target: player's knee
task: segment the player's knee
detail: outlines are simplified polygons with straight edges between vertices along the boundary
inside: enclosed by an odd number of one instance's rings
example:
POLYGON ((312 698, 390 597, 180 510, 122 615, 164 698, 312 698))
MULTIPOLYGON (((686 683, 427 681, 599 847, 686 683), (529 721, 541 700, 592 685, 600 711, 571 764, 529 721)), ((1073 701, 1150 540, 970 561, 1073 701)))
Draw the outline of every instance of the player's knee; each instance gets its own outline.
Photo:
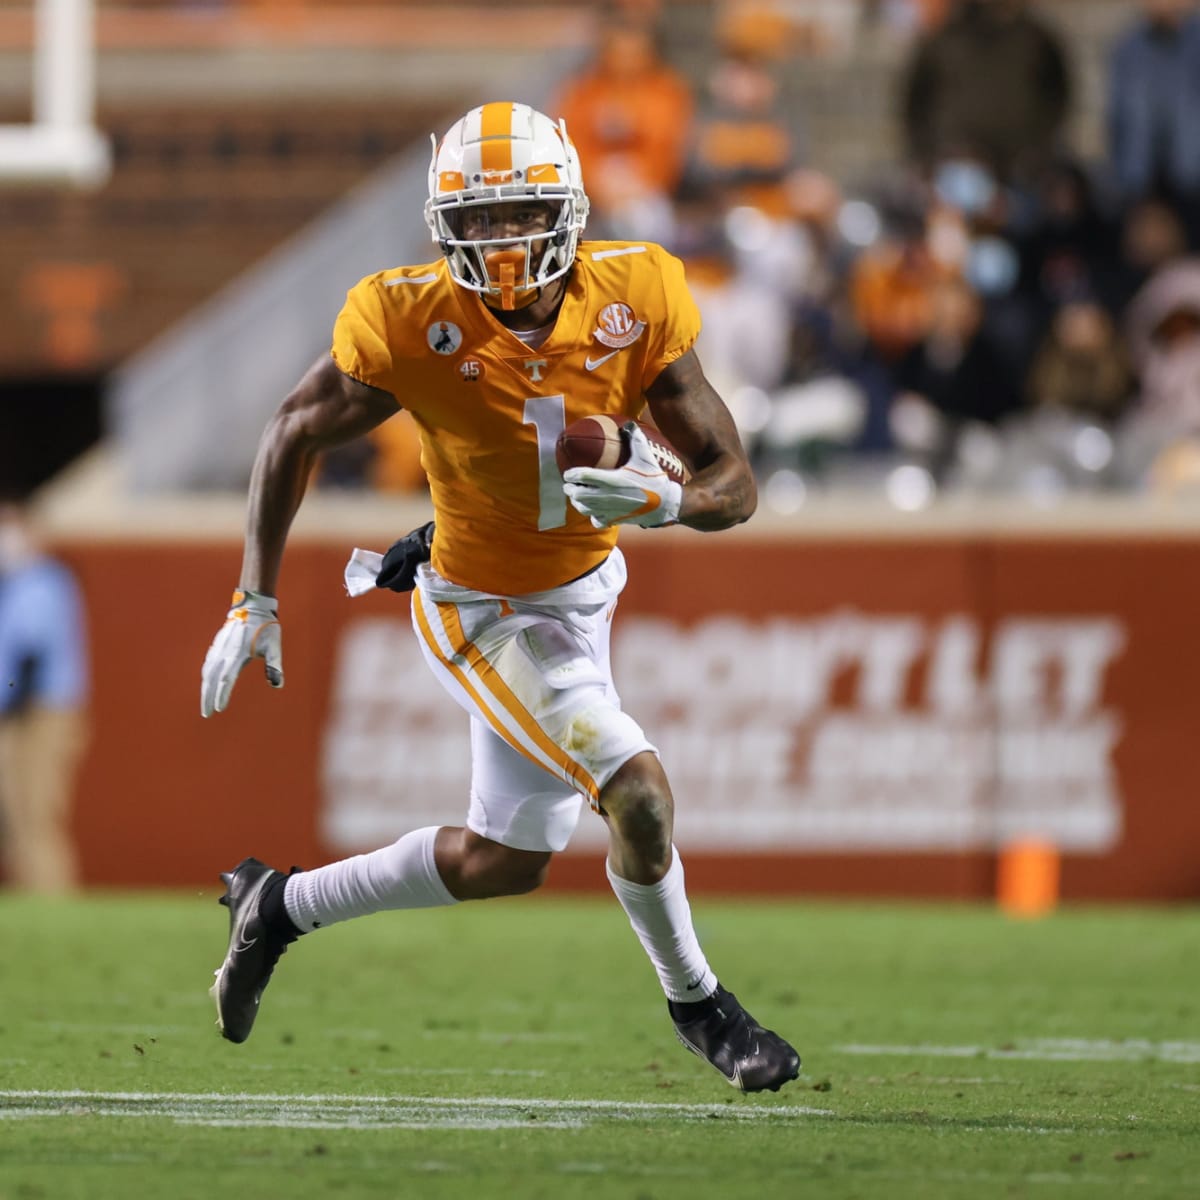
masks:
POLYGON ((622 839, 638 852, 640 858, 649 863, 668 864, 671 857, 672 825, 670 800, 658 791, 645 791, 633 795, 624 807, 617 823, 622 839))
POLYGON ((600 793, 601 807, 623 842, 636 850, 645 861, 670 863, 673 826, 673 801, 668 783, 656 756, 646 753, 627 762, 600 793))

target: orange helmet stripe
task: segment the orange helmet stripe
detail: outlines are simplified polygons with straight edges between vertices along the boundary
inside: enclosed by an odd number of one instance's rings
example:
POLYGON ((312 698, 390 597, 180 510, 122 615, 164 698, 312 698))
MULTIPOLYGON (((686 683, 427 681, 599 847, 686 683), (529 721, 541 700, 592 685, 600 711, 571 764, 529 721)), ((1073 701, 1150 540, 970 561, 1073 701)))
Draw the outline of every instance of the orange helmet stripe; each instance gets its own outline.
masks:
POLYGON ((502 172, 511 173, 513 169, 511 136, 512 132, 512 104, 507 102, 490 102, 483 106, 481 114, 481 164, 484 172, 502 172))

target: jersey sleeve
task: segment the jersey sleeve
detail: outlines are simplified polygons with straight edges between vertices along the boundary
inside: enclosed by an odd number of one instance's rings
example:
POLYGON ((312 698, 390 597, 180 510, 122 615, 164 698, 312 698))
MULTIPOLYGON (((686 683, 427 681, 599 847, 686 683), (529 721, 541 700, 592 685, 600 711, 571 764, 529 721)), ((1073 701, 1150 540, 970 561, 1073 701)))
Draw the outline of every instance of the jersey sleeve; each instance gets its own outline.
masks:
POLYGON ((657 264, 662 292, 663 318, 658 324, 659 335, 646 359, 642 382, 643 388, 649 387, 665 367, 691 349, 700 333, 701 321, 699 310, 688 289, 682 262, 677 257, 662 251, 657 264))
POLYGON ((383 307, 373 277, 366 277, 348 292, 346 301, 335 322, 331 352, 334 362, 346 374, 367 385, 389 391, 392 374, 392 352, 389 344, 383 307))

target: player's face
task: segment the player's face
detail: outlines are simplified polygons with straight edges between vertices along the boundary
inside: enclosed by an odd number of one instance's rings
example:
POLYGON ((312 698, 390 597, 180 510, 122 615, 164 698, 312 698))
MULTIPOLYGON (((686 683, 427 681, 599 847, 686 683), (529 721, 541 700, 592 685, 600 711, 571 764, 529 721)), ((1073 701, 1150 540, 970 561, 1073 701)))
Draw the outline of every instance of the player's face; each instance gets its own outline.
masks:
POLYGON ((535 303, 540 293, 534 281, 550 247, 561 206, 558 202, 519 198, 512 200, 465 207, 446 214, 446 221, 459 243, 477 243, 478 274, 490 284, 489 296, 499 296, 499 303, 492 306, 508 312, 535 303))
POLYGON ((455 213, 449 218, 458 238, 474 241, 522 237, 546 233, 553 229, 558 206, 545 201, 522 200, 469 207, 455 213))

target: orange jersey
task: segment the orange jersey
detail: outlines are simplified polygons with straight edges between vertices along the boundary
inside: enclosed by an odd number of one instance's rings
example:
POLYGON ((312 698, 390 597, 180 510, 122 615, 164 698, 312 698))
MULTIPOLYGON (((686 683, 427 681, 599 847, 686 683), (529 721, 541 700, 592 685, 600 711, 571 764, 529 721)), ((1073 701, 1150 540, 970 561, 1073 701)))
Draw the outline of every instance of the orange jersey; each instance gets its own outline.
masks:
POLYGON ((422 266, 397 268, 366 277, 351 290, 335 324, 332 355, 340 370, 363 383, 392 393, 417 423, 437 521, 432 564, 444 577, 460 585, 504 596, 552 589, 603 562, 617 540, 617 529, 597 530, 566 501, 554 454, 559 431, 582 416, 608 414, 620 419, 637 418, 645 406, 644 391, 665 367, 691 348, 700 330, 700 315, 686 287, 682 264, 660 247, 649 243, 581 242, 553 332, 534 350, 497 321, 479 297, 452 282, 444 260, 422 266))

